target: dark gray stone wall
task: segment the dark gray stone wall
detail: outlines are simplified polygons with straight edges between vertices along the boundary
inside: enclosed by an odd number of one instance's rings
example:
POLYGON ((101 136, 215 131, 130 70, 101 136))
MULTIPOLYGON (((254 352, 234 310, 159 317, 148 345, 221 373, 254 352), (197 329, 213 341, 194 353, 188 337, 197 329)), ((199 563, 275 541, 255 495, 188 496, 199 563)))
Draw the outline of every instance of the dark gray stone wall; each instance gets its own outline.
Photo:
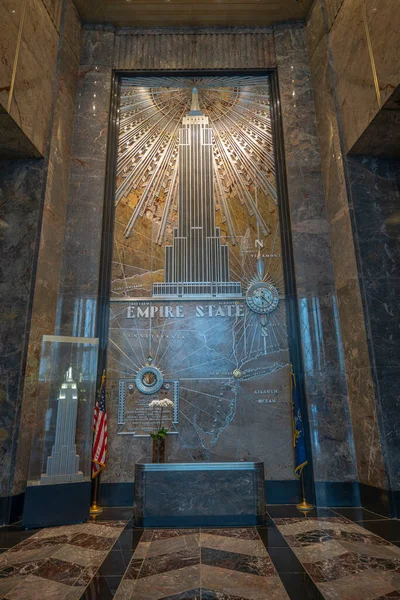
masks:
POLYGON ((378 419, 380 424, 381 440, 389 488, 395 491, 400 490, 400 294, 400 161, 395 159, 373 158, 361 157, 347 157, 350 195, 350 206, 356 245, 368 340, 375 387, 378 419))
MULTIPOLYGON (((6 161, 0 162, 0 205, 1 209, 0 234, 0 393, 0 500, 11 495, 14 465, 27 349, 32 297, 32 281, 34 276, 39 233, 38 228, 42 199, 44 175, 44 161, 40 158, 26 160, 6 161)), ((8 510, 5 500, 0 502, 0 512, 8 510)), ((0 519, 5 516, 0 514, 0 519)))

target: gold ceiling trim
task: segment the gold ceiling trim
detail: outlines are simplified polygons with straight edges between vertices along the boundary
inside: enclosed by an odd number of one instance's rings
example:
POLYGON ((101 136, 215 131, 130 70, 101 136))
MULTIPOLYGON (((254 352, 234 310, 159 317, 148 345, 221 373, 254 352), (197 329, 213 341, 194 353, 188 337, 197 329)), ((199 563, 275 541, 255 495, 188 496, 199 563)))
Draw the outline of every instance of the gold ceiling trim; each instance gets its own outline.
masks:
POLYGON ((381 108, 382 104, 378 78, 371 40, 370 35, 366 10, 366 6, 365 5, 364 0, 361 0, 362 4, 362 13, 365 31, 367 42, 368 49, 371 65, 374 83, 379 108, 381 108))
POLYGON ((13 68, 10 86, 7 109, 8 113, 10 113, 13 94, 15 83, 17 67, 19 56, 22 37, 23 26, 24 24, 27 4, 27 0, 24 0, 20 21, 15 54, 14 59, 13 68))

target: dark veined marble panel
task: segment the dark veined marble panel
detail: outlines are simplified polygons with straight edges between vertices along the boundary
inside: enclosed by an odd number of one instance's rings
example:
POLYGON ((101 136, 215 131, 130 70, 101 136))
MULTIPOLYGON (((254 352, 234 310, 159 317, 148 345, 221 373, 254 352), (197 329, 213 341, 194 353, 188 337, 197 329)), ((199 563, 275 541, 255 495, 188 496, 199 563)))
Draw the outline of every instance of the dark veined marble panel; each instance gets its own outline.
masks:
MULTIPOLYGON (((24 368, 28 339, 26 326, 29 322, 31 295, 31 280, 36 260, 38 227, 43 191, 44 169, 43 160, 3 161, 0 171, 0 201, 2 208, 0 223, 0 253, 2 257, 0 272, 0 397, 1 404, 0 425, 1 448, 0 459, 1 472, 0 485, 0 496, 6 498, 12 494, 12 483, 18 435, 18 416, 20 408, 24 368)), ((7 513, 10 508, 8 502, 3 501, 0 505, 7 513)), ((7 514, 0 514, 0 519, 8 520, 7 514)))
POLYGON ((400 161, 396 159, 371 158, 367 157, 348 157, 347 162, 350 177, 353 226, 359 247, 359 265, 363 276, 362 289, 367 321, 369 344, 376 388, 381 437, 385 461, 385 466, 391 490, 400 490, 400 425, 398 416, 400 377, 400 361, 399 357, 400 343, 400 307, 399 294, 400 290, 399 261, 400 254, 398 209, 400 196, 400 161))
POLYGON ((265 518, 264 472, 263 463, 254 458, 254 462, 202 462, 187 463, 169 462, 161 464, 149 463, 144 459, 135 464, 135 502, 134 509, 136 524, 148 526, 227 525, 233 526, 238 525, 262 524, 265 518))

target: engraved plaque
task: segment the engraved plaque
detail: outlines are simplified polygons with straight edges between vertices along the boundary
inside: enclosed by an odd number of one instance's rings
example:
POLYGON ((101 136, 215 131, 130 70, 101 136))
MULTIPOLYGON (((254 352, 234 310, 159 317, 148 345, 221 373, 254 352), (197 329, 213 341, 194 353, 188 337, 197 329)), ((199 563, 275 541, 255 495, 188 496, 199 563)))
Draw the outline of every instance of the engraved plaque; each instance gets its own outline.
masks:
POLYGON ((167 398, 174 402, 173 409, 163 409, 162 421, 161 425, 166 428, 171 432, 177 431, 174 426, 179 420, 179 381, 164 381, 162 388, 156 394, 143 394, 137 387, 135 380, 120 380, 118 392, 118 433, 123 434, 131 434, 137 436, 148 435, 157 431, 160 427, 160 421, 161 409, 150 409, 149 405, 152 400, 159 400, 167 398))

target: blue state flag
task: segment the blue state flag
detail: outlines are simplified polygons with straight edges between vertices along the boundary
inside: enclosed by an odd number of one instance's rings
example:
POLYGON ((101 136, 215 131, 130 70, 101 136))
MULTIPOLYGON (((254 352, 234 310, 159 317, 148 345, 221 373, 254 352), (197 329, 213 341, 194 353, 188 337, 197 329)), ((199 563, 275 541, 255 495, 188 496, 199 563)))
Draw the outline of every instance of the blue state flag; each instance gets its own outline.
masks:
POLYGON ((293 444, 295 456, 295 465, 294 472, 297 477, 300 478, 304 467, 308 464, 306 450, 304 429, 300 405, 300 401, 299 392, 295 376, 291 367, 290 375, 291 381, 292 406, 293 422, 293 444))

